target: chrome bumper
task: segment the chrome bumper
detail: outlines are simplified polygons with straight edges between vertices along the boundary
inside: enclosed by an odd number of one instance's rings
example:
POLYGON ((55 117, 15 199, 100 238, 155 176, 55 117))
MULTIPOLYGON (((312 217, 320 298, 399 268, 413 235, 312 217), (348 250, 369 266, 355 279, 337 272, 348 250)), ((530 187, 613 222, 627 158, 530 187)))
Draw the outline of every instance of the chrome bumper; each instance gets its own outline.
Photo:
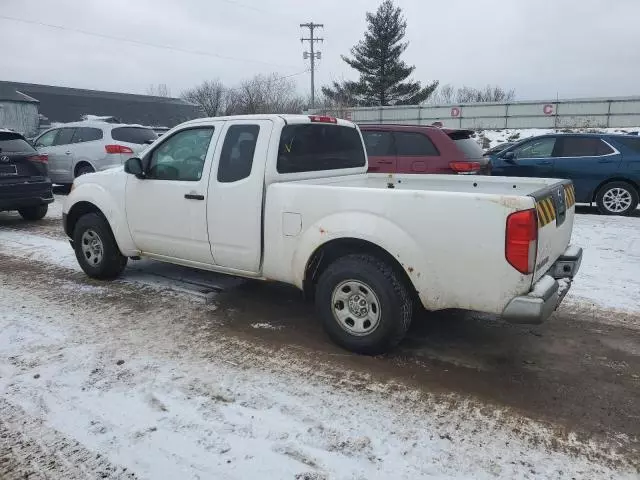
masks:
POLYGON ((573 277, 578 273, 582 259, 582 248, 569 246, 563 255, 559 257, 546 274, 535 283, 531 291, 526 295, 516 297, 510 301, 503 311, 502 317, 511 323, 528 324, 539 324, 545 321, 558 307, 570 289, 573 277))

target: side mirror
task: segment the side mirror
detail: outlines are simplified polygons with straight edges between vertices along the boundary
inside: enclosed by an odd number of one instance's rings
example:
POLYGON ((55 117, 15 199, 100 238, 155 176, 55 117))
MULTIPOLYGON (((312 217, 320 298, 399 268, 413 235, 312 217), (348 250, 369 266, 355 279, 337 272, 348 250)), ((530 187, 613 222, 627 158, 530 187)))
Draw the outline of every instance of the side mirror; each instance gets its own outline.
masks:
POLYGON ((515 158, 515 153, 512 151, 508 151, 502 155, 502 158, 506 161, 510 163, 515 163, 516 157, 515 158))
POLYGON ((125 161, 124 168, 124 172, 135 176, 138 178, 144 178, 144 171, 141 158, 136 157, 132 157, 125 161))

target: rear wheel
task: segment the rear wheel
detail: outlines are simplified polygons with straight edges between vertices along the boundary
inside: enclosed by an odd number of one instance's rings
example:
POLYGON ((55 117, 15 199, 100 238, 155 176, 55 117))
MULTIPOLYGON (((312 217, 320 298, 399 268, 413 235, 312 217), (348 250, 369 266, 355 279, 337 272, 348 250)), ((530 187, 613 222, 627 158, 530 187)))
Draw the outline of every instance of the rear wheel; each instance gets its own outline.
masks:
POLYGON ((340 346, 353 352, 373 355, 383 353, 395 346, 402 340, 411 322, 413 306, 412 298, 403 282, 388 264, 371 255, 349 255, 338 259, 323 272, 318 281, 316 288, 316 307, 321 317, 325 331, 340 346))
POLYGON ((119 276, 127 265, 127 258, 121 254, 108 224, 103 217, 95 213, 90 213, 81 217, 76 224, 73 236, 76 257, 82 269, 88 276, 98 279, 113 279, 119 276))
POLYGON ((621 181, 616 181, 605 184, 599 191, 596 197, 596 202, 600 213, 607 215, 629 215, 638 207, 638 191, 629 183, 621 181))
POLYGON ((48 211, 48 205, 40 205, 32 207, 28 207, 22 208, 18 210, 19 214, 26 220, 33 221, 39 220, 45 217, 48 211))
POLYGON ((79 166, 76 170, 76 178, 83 175, 90 173, 94 173, 95 171, 91 166, 87 164, 84 164, 79 166))

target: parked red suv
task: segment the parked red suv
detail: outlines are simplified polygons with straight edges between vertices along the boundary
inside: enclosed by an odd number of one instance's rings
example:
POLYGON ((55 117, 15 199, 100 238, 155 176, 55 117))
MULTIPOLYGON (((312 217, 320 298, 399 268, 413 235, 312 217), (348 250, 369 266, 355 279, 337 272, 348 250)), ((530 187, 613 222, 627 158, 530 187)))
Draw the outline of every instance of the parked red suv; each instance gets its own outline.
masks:
POLYGON ((483 156, 483 151, 480 146, 472 137, 474 131, 442 128, 432 126, 388 125, 360 125, 369 159, 369 172, 376 173, 439 174, 480 174, 489 175, 491 167, 490 159, 483 156))

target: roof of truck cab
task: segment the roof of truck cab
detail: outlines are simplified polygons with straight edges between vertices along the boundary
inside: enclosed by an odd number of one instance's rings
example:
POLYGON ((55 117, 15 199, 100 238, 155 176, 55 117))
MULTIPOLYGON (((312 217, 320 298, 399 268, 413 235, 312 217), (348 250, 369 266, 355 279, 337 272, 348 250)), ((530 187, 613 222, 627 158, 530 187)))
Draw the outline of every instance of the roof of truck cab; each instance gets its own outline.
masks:
MULTIPOLYGON (((184 123, 181 125, 185 125, 205 123, 209 121, 222 121, 245 120, 271 120, 280 119, 287 123, 309 123, 310 119, 310 115, 294 114, 254 114, 252 115, 236 115, 232 116, 210 117, 194 119, 184 123)), ((342 119, 337 119, 339 125, 350 125, 355 126, 354 122, 342 119)))

